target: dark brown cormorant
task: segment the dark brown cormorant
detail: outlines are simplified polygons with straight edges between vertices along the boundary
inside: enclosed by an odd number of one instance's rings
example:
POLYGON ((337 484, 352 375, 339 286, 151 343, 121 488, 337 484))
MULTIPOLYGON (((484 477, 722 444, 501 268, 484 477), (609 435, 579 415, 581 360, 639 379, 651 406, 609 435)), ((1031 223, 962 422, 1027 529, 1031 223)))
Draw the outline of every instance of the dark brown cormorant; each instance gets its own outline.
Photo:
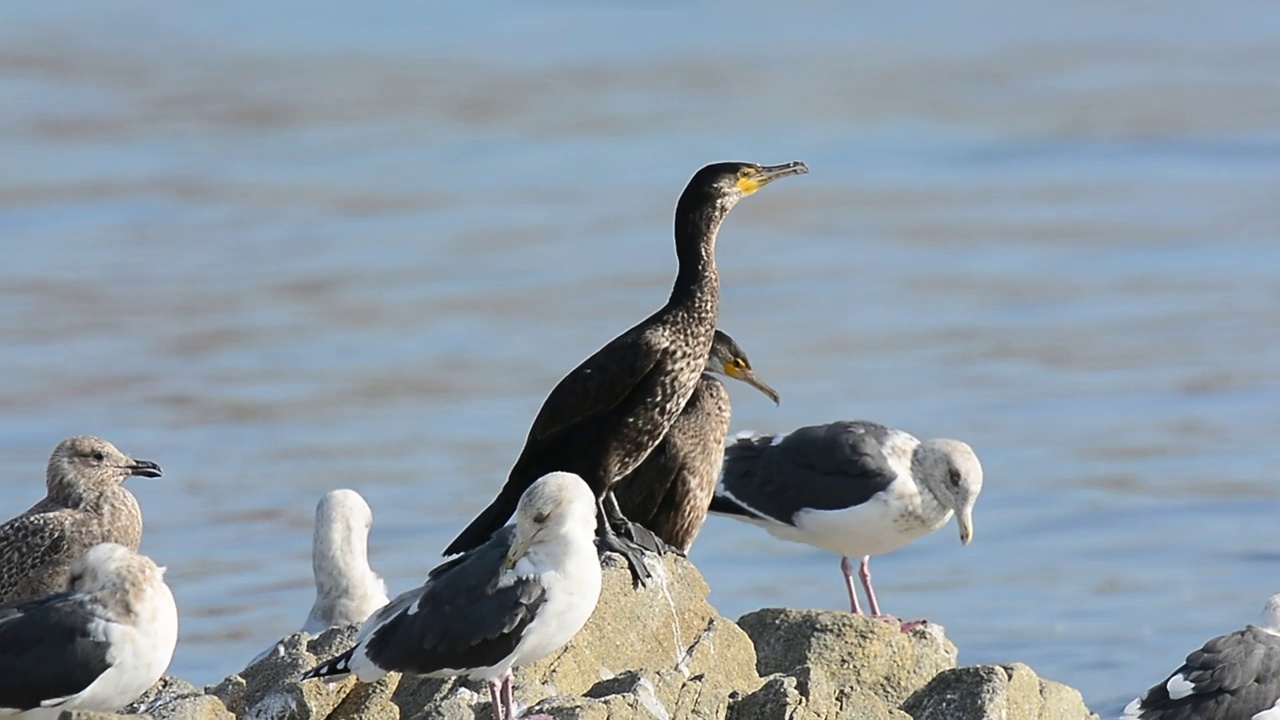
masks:
POLYGON ((600 523, 600 547, 626 556, 638 583, 649 579, 633 527, 622 515, 609 492, 616 481, 633 471, 660 441, 683 408, 699 380, 710 351, 718 313, 719 283, 715 262, 716 239, 722 221, 737 202, 775 180, 809 171, 800 161, 774 166, 732 162, 707 165, 693 175, 676 205, 674 229, 678 271, 670 297, 661 309, 608 343, 562 379, 545 400, 530 429, 526 443, 499 494, 445 550, 446 556, 477 547, 509 520, 522 493, 539 477, 553 471, 573 472, 583 477, 596 495, 604 522, 600 523))
POLYGON ((614 489, 621 510, 628 519, 648 529, 669 546, 683 553, 688 553, 704 522, 719 478, 731 416, 730 392, 716 375, 737 379, 747 383, 778 403, 779 394, 756 376, 744 351, 727 333, 717 329, 706 367, 693 394, 663 439, 638 468, 619 482, 614 489))

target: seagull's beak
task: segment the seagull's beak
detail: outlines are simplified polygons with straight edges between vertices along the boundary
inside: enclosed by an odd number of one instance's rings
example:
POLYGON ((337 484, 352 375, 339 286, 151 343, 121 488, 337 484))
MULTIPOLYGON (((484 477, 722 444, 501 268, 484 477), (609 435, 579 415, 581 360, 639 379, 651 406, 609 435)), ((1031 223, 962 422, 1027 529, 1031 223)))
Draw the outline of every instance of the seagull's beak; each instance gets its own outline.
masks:
POLYGON ((739 188, 745 195, 749 195, 775 180, 795 175, 807 174, 809 170, 805 163, 796 161, 772 166, 760 166, 748 176, 740 180, 738 184, 739 188))
POLYGON ((129 463, 124 466, 130 476, 138 476, 152 478, 157 478, 162 476, 162 472, 160 466, 152 461, 131 459, 129 463))
POLYGON ((724 367, 724 371, 727 376, 741 381, 753 387, 771 399, 776 405, 780 403, 780 397, 779 393, 757 377, 753 370, 749 367, 741 367, 733 363, 726 363, 724 367))
POLYGON ((966 547, 972 540, 974 532, 972 518, 972 510, 966 509, 957 514, 957 523, 959 527, 960 542, 966 547))
POLYGON ((526 553, 532 543, 533 534, 525 538, 518 535, 517 536, 508 552, 503 566, 507 570, 512 570, 518 562, 526 553))

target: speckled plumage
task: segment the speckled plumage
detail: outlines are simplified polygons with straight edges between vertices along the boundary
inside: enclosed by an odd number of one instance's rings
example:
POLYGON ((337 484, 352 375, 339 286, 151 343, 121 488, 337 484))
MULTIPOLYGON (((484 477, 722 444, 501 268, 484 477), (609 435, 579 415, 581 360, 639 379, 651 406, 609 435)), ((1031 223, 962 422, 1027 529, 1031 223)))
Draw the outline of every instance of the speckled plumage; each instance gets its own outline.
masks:
POLYGON ((661 441, 639 466, 616 485, 615 492, 622 512, 629 519, 645 527, 670 546, 684 553, 688 552, 704 524, 724 460, 725 441, 731 422, 732 406, 728 389, 716 376, 732 377, 751 385, 777 402, 778 394, 757 378, 745 353, 727 333, 717 329, 708 361, 692 395, 661 441))
POLYGON ((704 373, 681 415, 677 418, 659 444, 636 470, 617 484, 616 492, 620 508, 629 519, 647 528, 669 545, 683 552, 689 551, 705 520, 724 456, 724 441, 731 422, 731 407, 728 389, 717 379, 704 373))
MULTIPOLYGON (((579 474, 601 500, 618 480, 633 471, 662 439, 691 396, 704 368, 710 350, 718 312, 719 283, 714 256, 718 232, 723 219, 738 200, 774 178, 808 171, 801 163, 769 168, 739 163, 722 163, 704 167, 691 179, 675 208, 675 242, 679 269, 668 303, 648 318, 615 338, 564 377, 547 397, 533 423, 522 451, 499 494, 443 552, 448 555, 471 549, 483 543, 510 518, 522 493, 538 478, 554 470, 579 474)), ((606 523, 602 531, 608 537, 612 530, 606 523)), ((636 573, 643 573, 632 560, 636 573)))
POLYGON ((47 495, 25 512, 0 526, 0 603, 14 603, 60 591, 65 587, 73 560, 95 545, 112 541, 136 552, 140 544, 142 531, 141 510, 134 496, 120 484, 134 475, 158 477, 161 471, 154 462, 133 460, 108 442, 94 437, 83 436, 65 439, 52 453, 46 472, 47 495))

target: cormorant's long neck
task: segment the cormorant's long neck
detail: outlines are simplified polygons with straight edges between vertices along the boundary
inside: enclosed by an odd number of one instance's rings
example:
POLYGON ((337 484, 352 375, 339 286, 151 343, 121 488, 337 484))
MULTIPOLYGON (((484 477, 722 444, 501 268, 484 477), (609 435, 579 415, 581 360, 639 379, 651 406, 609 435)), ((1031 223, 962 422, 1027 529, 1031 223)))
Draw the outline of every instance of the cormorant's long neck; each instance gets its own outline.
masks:
POLYGON ((712 313, 718 300, 719 283, 715 260, 715 249, 718 232, 725 215, 718 203, 689 201, 683 197, 677 208, 675 227, 675 243, 679 269, 673 288, 669 303, 676 304, 703 299, 713 302, 712 313))

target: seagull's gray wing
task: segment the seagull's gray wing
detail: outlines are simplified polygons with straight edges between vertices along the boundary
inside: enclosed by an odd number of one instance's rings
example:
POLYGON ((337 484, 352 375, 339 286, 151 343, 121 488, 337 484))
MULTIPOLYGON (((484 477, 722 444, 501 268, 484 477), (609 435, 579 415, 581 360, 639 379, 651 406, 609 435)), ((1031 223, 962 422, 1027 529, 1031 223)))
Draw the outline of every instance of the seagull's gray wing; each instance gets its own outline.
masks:
POLYGON ((711 508, 713 512, 792 524, 796 513, 805 510, 839 510, 862 504, 887 488, 897 477, 882 449, 896 431, 877 424, 859 421, 844 421, 829 424, 803 427, 785 436, 758 436, 738 439, 726 448, 721 477, 711 508))

